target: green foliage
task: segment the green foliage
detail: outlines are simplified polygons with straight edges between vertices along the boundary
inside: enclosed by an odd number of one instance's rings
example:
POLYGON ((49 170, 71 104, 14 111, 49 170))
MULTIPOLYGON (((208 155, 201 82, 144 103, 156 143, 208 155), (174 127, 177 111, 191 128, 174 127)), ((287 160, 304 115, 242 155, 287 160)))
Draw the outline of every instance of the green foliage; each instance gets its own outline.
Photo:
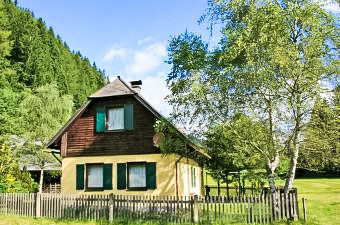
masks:
MULTIPOLYGON (((46 153, 46 143, 62 126, 70 116, 73 110, 79 107, 87 100, 87 96, 104 85, 106 81, 102 70, 98 69, 95 64, 91 65, 90 61, 78 52, 72 52, 67 45, 59 36, 55 36, 53 28, 47 28, 43 20, 34 18, 33 13, 25 9, 19 8, 12 1, 0 0, 0 137, 11 140, 16 152, 15 157, 20 158, 21 164, 28 164, 44 168, 50 163, 54 163, 55 159, 50 154, 46 153)), ((2 183, 6 190, 19 190, 22 184, 16 181, 2 183), (13 187, 12 182, 17 188, 13 187)))
POLYGON ((302 145, 301 156, 299 162, 300 167, 312 170, 320 171, 324 170, 333 171, 340 169, 340 130, 338 121, 339 119, 339 111, 336 110, 336 108, 331 108, 328 102, 324 99, 318 98, 314 105, 311 119, 307 125, 307 128, 305 132, 305 138, 303 146, 302 145))
POLYGON ((37 185, 33 180, 31 176, 26 167, 25 166, 21 172, 17 163, 13 158, 11 149, 5 143, 1 143, 0 150, 0 193, 6 192, 10 192, 23 193, 32 192, 36 191, 37 185))
POLYGON ((179 137, 179 134, 175 127, 171 126, 169 122, 165 120, 157 120, 154 126, 154 128, 155 132, 161 135, 161 139, 162 139, 159 146, 162 153, 165 154, 169 154, 176 153, 181 155, 185 155, 188 153, 184 151, 187 149, 186 145, 185 140, 179 137))
POLYGON ((105 84, 104 72, 100 70, 94 65, 92 66, 87 58, 83 57, 79 52, 75 53, 70 51, 69 47, 63 42, 60 37, 56 37, 52 28, 47 29, 42 19, 35 19, 32 14, 27 10, 17 8, 11 1, 0 0, 0 123, 0 136, 9 135, 20 135, 21 133, 18 120, 19 116, 18 108, 25 90, 32 90, 44 85, 52 83, 56 84, 61 94, 65 94, 73 96, 74 106, 77 108, 81 106, 90 94, 105 84))
MULTIPOLYGON (((333 79, 339 72, 338 61, 338 37, 334 16, 326 11, 316 1, 273 1, 261 0, 255 1, 234 0, 210 1, 207 15, 203 16, 203 21, 209 19, 212 25, 218 22, 222 27, 221 31, 222 37, 217 47, 211 48, 197 35, 186 33, 172 39, 169 45, 169 63, 173 66, 168 78, 168 86, 172 93, 168 98, 174 109, 173 116, 176 122, 185 125, 191 124, 193 133, 197 136, 201 136, 203 131, 214 129, 221 126, 232 131, 241 128, 232 125, 233 118, 239 113, 246 115, 263 126, 266 132, 260 129, 259 134, 250 132, 248 136, 246 129, 238 135, 234 133, 239 143, 248 143, 243 150, 247 156, 249 146, 257 151, 262 157, 269 180, 273 178, 280 157, 284 153, 289 159, 289 168, 287 176, 286 191, 291 188, 295 173, 296 164, 299 154, 302 130, 308 119, 315 99, 322 90, 319 85, 327 79, 333 79)), ((216 155, 215 161, 223 161, 226 154, 216 155)), ((217 140, 227 147, 228 140, 224 141, 217 134, 217 140)))
POLYGON ((195 139, 191 137, 187 136, 179 131, 175 126, 164 119, 158 119, 154 125, 154 129, 160 140, 159 146, 161 153, 165 155, 170 154, 177 154, 183 157, 187 157, 196 160, 196 162, 202 163, 207 160, 207 157, 202 154, 194 149, 193 145, 196 145, 195 149, 200 146, 199 143, 195 143, 195 139))
POLYGON ((213 157, 208 163, 208 167, 211 175, 216 179, 220 179, 224 180, 228 176, 229 172, 241 171, 242 170, 247 170, 248 178, 256 180, 260 177, 264 178, 263 168, 266 168, 266 161, 263 160, 263 154, 267 153, 267 142, 270 137, 268 128, 261 122, 255 122, 248 116, 241 114, 236 114, 231 122, 228 126, 224 124, 210 129, 206 134, 206 143, 207 153, 213 157), (262 152, 257 148, 264 149, 265 152, 262 152))
POLYGON ((6 87, 11 89, 15 92, 20 93, 25 88, 33 89, 53 82, 57 84, 58 88, 62 94, 68 94, 73 96, 75 106, 80 107, 91 93, 104 85, 105 81, 104 72, 96 67, 95 64, 91 65, 88 59, 79 53, 71 52, 65 41, 64 44, 59 36, 56 37, 52 28, 48 29, 42 19, 35 19, 30 11, 18 8, 10 1, 0 0, 0 88, 6 87))
POLYGON ((14 72, 10 67, 10 60, 9 62, 8 58, 10 55, 12 48, 12 42, 9 37, 11 33, 8 29, 8 21, 5 13, 4 12, 4 7, 2 2, 0 0, 0 88, 2 88, 7 85, 8 85, 8 77, 12 75, 14 72))
POLYGON ((19 116, 18 107, 19 104, 21 100, 21 95, 18 93, 13 91, 9 88, 1 88, 0 91, 0 136, 2 135, 11 134, 15 134, 19 135, 23 132, 18 121, 19 116))
POLYGON ((24 98, 19 107, 19 110, 21 114, 22 121, 21 126, 25 132, 24 134, 25 142, 21 149, 22 160, 26 162, 37 166, 41 169, 45 169, 48 164, 56 164, 55 160, 50 153, 46 153, 46 144, 58 130, 71 116, 73 107, 72 96, 66 95, 60 96, 59 92, 55 83, 37 88, 33 93, 26 93, 24 98))

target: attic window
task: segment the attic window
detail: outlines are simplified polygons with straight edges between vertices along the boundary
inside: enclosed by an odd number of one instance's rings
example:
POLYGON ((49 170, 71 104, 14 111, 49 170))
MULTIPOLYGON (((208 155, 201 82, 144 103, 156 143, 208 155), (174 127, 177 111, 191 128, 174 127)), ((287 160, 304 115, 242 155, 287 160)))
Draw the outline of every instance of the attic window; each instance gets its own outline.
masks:
POLYGON ((125 130, 129 130, 133 129, 134 125, 133 114, 133 104, 126 104, 123 106, 103 106, 97 107, 96 112, 96 132, 98 133, 100 132, 111 131, 118 130, 116 131, 125 130))
POLYGON ((107 111, 107 130, 117 130, 124 129, 124 107, 116 107, 114 108, 108 108, 107 111))

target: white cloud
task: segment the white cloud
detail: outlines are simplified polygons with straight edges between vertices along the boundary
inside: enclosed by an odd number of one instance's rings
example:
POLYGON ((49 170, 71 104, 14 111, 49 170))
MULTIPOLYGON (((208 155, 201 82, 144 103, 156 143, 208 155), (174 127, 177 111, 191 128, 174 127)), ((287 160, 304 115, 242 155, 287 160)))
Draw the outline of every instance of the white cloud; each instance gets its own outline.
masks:
POLYGON ((140 74, 138 75, 144 74, 151 71, 156 68, 164 61, 164 57, 166 56, 166 48, 165 44, 161 42, 157 42, 157 43, 152 44, 140 51, 135 52, 133 59, 133 62, 129 65, 127 65, 125 69, 125 73, 129 75, 132 74, 140 74))
POLYGON ((120 48, 118 49, 113 48, 111 49, 104 55, 103 60, 104 61, 111 61, 115 58, 117 57, 118 58, 125 58, 127 54, 127 50, 123 48, 120 48))
POLYGON ((166 86, 166 72, 159 72, 157 75, 153 76, 149 76, 145 77, 142 81, 141 91, 141 95, 158 111, 163 115, 168 117, 172 110, 172 108, 167 102, 165 99, 166 96, 170 94, 170 92, 166 86))
POLYGON ((316 0, 314 1, 318 3, 322 6, 321 7, 328 11, 332 12, 333 13, 340 13, 340 8, 339 4, 331 0, 316 0))
POLYGON ((151 41, 154 39, 150 36, 149 36, 147 37, 146 37, 143 39, 137 41, 137 42, 139 45, 144 43, 147 42, 151 41))

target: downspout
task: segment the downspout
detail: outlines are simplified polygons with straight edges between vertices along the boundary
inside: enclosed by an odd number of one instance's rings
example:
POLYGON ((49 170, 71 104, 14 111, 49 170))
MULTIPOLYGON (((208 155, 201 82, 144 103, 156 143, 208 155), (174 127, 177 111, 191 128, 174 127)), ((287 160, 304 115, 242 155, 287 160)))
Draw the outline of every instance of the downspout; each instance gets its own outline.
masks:
POLYGON ((188 157, 186 157, 187 161, 187 176, 188 180, 187 178, 188 184, 188 195, 190 195, 190 171, 189 173, 190 168, 189 161, 188 157))
POLYGON ((203 169, 204 171, 204 166, 202 166, 204 165, 200 166, 200 171, 201 169, 200 174, 200 195, 202 196, 204 192, 204 176, 203 169))
POLYGON ((190 169, 188 156, 188 152, 187 145, 185 145, 185 149, 187 165, 187 177, 188 191, 188 197, 190 194, 190 176, 189 169, 190 169))
POLYGON ((176 160, 175 165, 175 173, 176 171, 175 179, 175 183, 176 197, 178 200, 179 194, 178 188, 179 190, 178 183, 178 165, 179 161, 184 157, 180 156, 179 159, 176 160))

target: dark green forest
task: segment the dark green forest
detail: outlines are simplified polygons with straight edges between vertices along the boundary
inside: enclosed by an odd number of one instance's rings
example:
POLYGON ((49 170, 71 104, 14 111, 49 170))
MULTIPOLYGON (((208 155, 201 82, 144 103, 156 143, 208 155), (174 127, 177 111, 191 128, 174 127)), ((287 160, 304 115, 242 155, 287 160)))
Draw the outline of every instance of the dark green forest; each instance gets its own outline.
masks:
POLYGON ((55 34, 52 27, 47 28, 43 20, 34 18, 33 13, 27 10, 19 8, 9 1, 0 1, 0 109, 0 135, 9 134, 17 134, 18 130, 16 125, 18 116, 18 106, 22 100, 23 96, 23 92, 32 91, 47 84, 55 83, 61 95, 67 94, 73 96, 74 108, 79 107, 91 93, 101 87, 105 82, 104 72, 96 67, 95 63, 91 64, 88 58, 82 56, 80 52, 71 51, 67 44, 62 40, 60 36, 55 34))
MULTIPOLYGON (((41 156, 38 167, 44 168, 46 162, 52 161, 51 157, 43 153, 44 145, 69 118, 75 109, 79 108, 86 100, 89 95, 104 85, 106 81, 105 72, 98 67, 79 52, 72 51, 59 35, 55 34, 52 27, 47 27, 42 18, 37 19, 29 10, 17 7, 15 3, 8 0, 0 0, 0 144, 4 147, 1 149, 8 149, 4 145, 11 145, 14 153, 14 161, 2 158, 2 164, 18 162, 23 158, 27 161, 27 157, 21 157, 27 153, 31 154, 34 150, 34 158, 41 156), (33 143, 42 143, 41 147, 30 147, 33 143)), ((13 174, 8 174, 11 179, 4 176, 0 179, 0 183, 6 183, 14 177, 20 177, 13 174)), ((5 150, 0 155, 4 156, 5 150)))

